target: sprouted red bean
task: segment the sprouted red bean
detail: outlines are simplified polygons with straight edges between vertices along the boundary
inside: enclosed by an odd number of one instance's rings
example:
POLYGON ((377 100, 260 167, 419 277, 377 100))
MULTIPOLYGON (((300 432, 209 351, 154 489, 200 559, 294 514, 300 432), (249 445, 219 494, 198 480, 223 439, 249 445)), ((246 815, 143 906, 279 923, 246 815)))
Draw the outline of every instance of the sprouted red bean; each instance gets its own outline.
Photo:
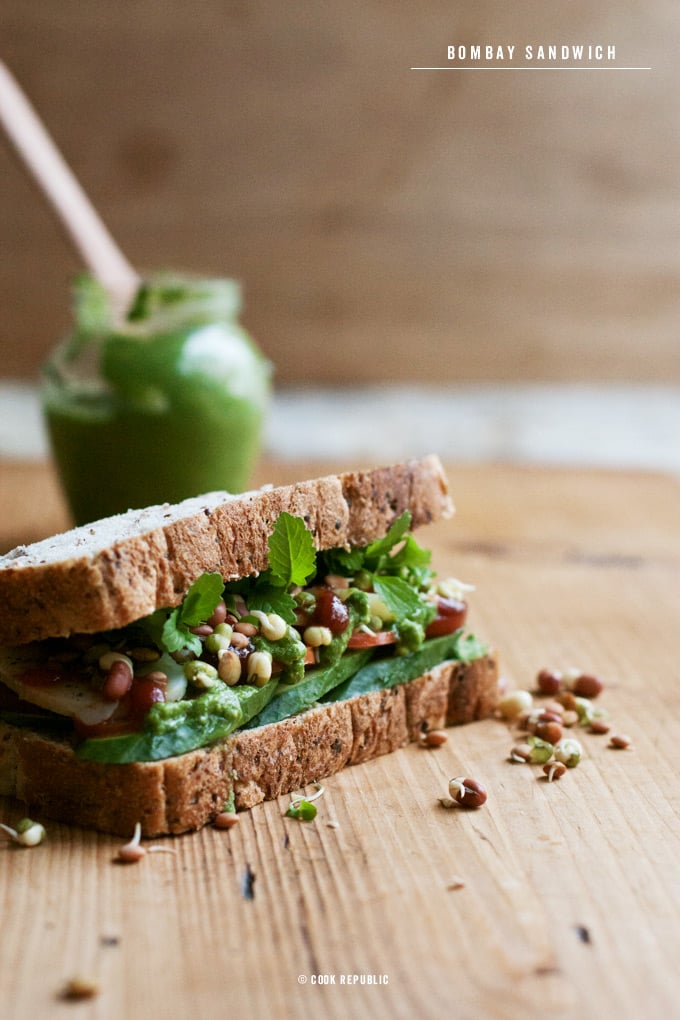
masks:
POLYGON ((536 727, 535 734, 538 738, 554 745, 562 739, 563 731, 561 723, 553 720, 539 722, 536 727))
POLYGON ((141 825, 138 821, 135 826, 134 833, 132 839, 121 847, 118 852, 118 859, 125 863, 134 863, 138 861, 146 855, 146 850, 141 844, 141 825))
POLYGON ((113 662, 108 672, 103 684, 102 693, 103 698, 108 701, 119 701, 128 693, 132 685, 133 679, 133 672, 127 662, 121 659, 113 662))
POLYGON ((563 762, 555 761, 551 761, 544 764, 542 771, 546 775, 548 782, 560 779, 567 771, 567 767, 563 762))
POLYGON ((239 818, 236 812, 228 812, 224 811, 217 815, 214 820, 215 827, 219 829, 229 829, 240 823, 239 822, 239 818))
POLYGON ((467 809, 476 809, 482 806, 487 800, 487 793, 483 786, 476 780, 466 777, 457 777, 449 781, 448 787, 450 796, 457 806, 467 809))
POLYGON ((562 685, 562 676, 560 672, 546 669, 542 669, 538 674, 536 680, 538 691, 544 695, 555 695, 560 692, 562 685))
POLYGON ((511 761, 527 763, 531 762, 531 757, 532 747, 527 743, 521 743, 516 745, 511 749, 509 757, 511 761))
POLYGON ((421 732, 419 739, 421 746, 432 748, 440 747, 448 741, 448 737, 445 732, 438 730, 421 732))
POLYGON ((594 675, 586 674, 582 674, 574 681, 572 689, 575 695, 582 698, 592 699, 598 696, 604 688, 604 684, 602 680, 594 675))
POLYGON ((631 738, 625 734, 618 733, 611 736, 609 742, 609 746, 614 749, 628 749, 632 744, 631 738))

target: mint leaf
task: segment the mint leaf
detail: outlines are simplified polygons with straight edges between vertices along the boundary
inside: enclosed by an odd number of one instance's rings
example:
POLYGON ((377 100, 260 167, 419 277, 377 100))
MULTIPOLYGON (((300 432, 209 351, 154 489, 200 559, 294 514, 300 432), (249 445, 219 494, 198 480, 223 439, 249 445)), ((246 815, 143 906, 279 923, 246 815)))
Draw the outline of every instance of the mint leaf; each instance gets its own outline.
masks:
POLYGON ((293 626, 296 622, 296 604, 294 598, 281 588, 264 585, 256 585, 248 595, 247 602, 249 611, 258 610, 268 613, 276 613, 293 626))
POLYGON ((302 519, 283 512, 277 520, 273 531, 269 539, 269 569, 272 582, 276 585, 287 589, 291 585, 302 585, 316 572, 316 552, 311 534, 306 528, 302 519))
POLYGON ((191 585, 181 605, 179 614, 180 622, 189 627, 197 626, 208 619, 221 599, 224 586, 223 579, 219 573, 204 573, 191 585))
POLYGON ((223 593, 224 583, 219 573, 204 573, 191 585, 181 605, 170 612, 159 633, 160 618, 158 611, 146 620, 148 629, 154 633, 156 642, 162 648, 169 653, 176 652, 186 647, 197 655, 201 654, 202 644, 199 637, 191 633, 190 629, 204 622, 211 616, 223 593))

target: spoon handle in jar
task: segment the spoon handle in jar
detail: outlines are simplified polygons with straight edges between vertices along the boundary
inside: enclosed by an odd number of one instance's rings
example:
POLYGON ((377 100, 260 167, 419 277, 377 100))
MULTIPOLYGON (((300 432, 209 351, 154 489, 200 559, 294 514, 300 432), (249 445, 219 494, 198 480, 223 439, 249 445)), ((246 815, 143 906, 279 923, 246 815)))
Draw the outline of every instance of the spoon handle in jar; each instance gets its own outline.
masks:
POLYGON ((119 312, 127 310, 139 284, 139 277, 119 248, 80 184, 61 154, 26 96, 5 64, 0 61, 0 122, 33 178, 59 218, 81 257, 90 271, 107 289, 119 312))

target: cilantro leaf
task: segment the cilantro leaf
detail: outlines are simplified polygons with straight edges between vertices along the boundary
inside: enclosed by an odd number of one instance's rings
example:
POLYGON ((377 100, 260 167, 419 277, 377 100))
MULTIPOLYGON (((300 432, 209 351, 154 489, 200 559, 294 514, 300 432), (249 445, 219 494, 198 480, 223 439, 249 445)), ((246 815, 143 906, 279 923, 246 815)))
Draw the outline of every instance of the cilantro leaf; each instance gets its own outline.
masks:
POLYGON ((303 585, 316 572, 316 552, 311 534, 306 527, 302 519, 283 512, 278 518, 269 540, 269 571, 273 584, 287 589, 290 585, 303 585))
POLYGON ((408 534, 402 546, 390 559, 389 563, 390 569, 413 568, 420 568, 429 566, 431 559, 431 551, 420 546, 412 535, 408 534))
POLYGON ((406 619, 424 626, 430 622, 436 612, 434 605, 421 597, 403 578, 388 576, 374 576, 374 589, 399 623, 406 619))
POLYGON ((384 537, 375 541, 368 545, 365 551, 365 567, 370 570, 378 570, 383 566, 393 549, 404 537, 410 527, 412 518, 409 511, 405 511, 392 524, 384 537))
POLYGON ((364 566, 365 553, 364 549, 358 547, 349 550, 342 548, 324 551, 320 556, 322 565, 321 570, 322 574, 337 574, 341 576, 353 576, 364 566))

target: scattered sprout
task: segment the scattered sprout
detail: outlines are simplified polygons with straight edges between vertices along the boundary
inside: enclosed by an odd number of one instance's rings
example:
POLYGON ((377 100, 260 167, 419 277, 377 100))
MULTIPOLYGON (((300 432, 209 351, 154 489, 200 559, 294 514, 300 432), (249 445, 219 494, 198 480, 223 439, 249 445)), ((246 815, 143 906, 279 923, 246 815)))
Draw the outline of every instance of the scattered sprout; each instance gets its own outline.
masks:
POLYGON ((475 809, 480 807, 487 801, 487 794, 483 786, 477 781, 473 779, 465 777, 458 777, 450 780, 448 785, 450 797, 457 806, 468 809, 475 809))
POLYGON ((502 717, 510 720, 515 719, 523 713, 531 710, 533 703, 533 696, 528 690, 516 690, 504 696, 500 701, 498 705, 499 712, 502 717))
POLYGON ((25 847, 33 847, 38 845, 43 842, 46 837, 46 830, 40 823, 36 822, 29 818, 24 818, 17 823, 15 828, 0 823, 0 829, 5 832, 18 844, 25 847))
POLYGON ((631 738, 625 734, 615 734, 610 737, 609 746, 614 749, 628 749, 632 744, 631 738))
POLYGON ((304 821, 311 821, 316 817, 317 811, 316 805, 313 802, 322 796, 325 791, 323 786, 319 784, 314 784, 315 788, 315 794, 306 797, 300 796, 293 796, 286 812, 285 816, 304 821))
POLYGON ((552 744, 536 736, 531 736, 528 741, 531 751, 529 760, 533 763, 543 764, 552 758, 554 752, 554 748, 552 744))
POLYGON ((580 761, 582 756, 583 750, 580 742, 572 738, 563 738, 554 748, 555 759, 570 768, 575 767, 580 761))
POLYGON ((286 813, 286 817, 294 818, 305 821, 311 821, 316 817, 317 811, 316 805, 305 799, 291 801, 286 813))

